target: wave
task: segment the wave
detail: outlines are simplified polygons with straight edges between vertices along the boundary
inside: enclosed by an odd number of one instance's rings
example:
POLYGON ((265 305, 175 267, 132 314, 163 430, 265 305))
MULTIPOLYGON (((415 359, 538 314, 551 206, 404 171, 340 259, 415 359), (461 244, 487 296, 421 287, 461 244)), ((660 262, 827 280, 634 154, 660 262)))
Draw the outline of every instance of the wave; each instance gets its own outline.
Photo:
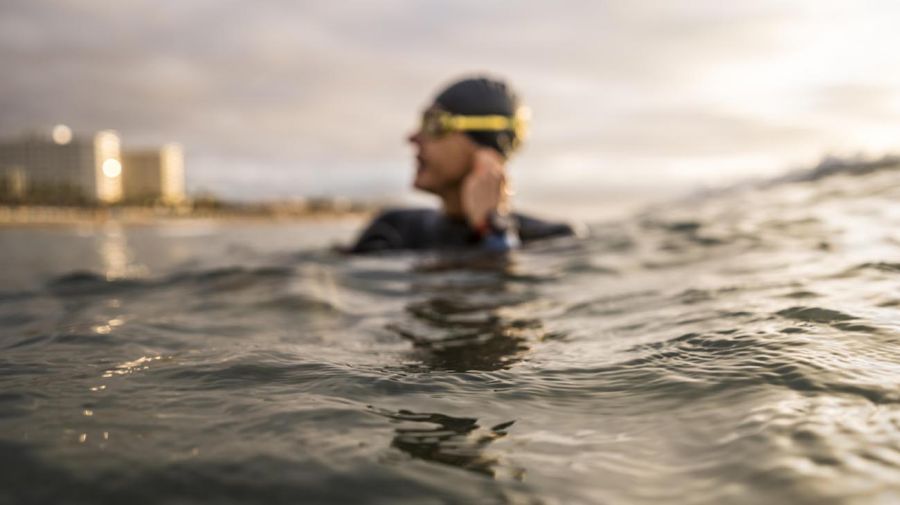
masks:
POLYGON ((660 206, 620 222, 596 224, 588 236, 523 248, 498 263, 444 255, 344 256, 322 250, 293 255, 244 254, 252 264, 215 268, 174 267, 149 275, 116 279, 84 269, 53 277, 36 289, 0 293, 0 428, 0 502, 84 501, 362 502, 535 503, 811 503, 872 502, 886 490, 895 490, 900 458, 896 421, 900 408, 900 331, 896 282, 900 244, 897 233, 898 172, 886 166, 851 178, 819 177, 660 206))

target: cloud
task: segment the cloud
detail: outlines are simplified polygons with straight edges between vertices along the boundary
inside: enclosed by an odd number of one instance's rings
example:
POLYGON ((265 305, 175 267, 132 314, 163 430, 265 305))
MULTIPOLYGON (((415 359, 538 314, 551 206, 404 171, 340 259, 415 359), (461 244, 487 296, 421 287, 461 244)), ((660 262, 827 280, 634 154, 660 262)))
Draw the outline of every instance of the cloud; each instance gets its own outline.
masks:
POLYGON ((895 121, 900 111, 900 89, 887 86, 868 83, 846 83, 842 84, 824 86, 816 92, 814 109, 825 114, 845 119, 884 121, 895 121))

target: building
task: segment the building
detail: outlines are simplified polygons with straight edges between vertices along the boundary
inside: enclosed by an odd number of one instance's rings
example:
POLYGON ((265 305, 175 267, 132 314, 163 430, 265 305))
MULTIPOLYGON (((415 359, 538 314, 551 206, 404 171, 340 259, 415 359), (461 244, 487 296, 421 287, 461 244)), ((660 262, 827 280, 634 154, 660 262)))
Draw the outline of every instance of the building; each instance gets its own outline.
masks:
POLYGON ((160 148, 140 150, 126 150, 123 154, 123 196, 125 201, 145 204, 152 203, 175 204, 185 201, 185 183, 183 150, 178 144, 166 144, 160 148))
POLYGON ((116 132, 109 130, 99 132, 91 136, 73 136, 71 130, 61 124, 53 129, 52 135, 30 135, 17 140, 0 141, 0 169, 6 185, 11 186, 13 191, 24 195, 26 201, 37 203, 115 203, 122 199, 122 166, 120 154, 120 139, 116 132))
POLYGON ((27 196, 27 181, 24 170, 18 166, 7 166, 5 167, 0 167, 0 201, 19 202, 24 201, 27 196))

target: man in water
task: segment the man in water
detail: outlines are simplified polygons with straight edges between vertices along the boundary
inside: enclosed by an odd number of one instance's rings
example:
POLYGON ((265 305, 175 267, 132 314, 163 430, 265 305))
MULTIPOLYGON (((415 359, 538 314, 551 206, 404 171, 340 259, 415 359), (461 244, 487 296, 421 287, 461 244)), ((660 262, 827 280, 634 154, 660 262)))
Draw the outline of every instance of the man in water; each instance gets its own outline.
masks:
POLYGON ((416 148, 417 169, 414 182, 416 188, 433 194, 441 199, 442 209, 401 209, 385 211, 367 227, 350 251, 357 253, 391 250, 412 250, 478 248, 490 251, 506 251, 533 240, 572 235, 573 229, 567 224, 545 222, 510 211, 506 181, 506 162, 522 143, 527 125, 527 110, 505 82, 483 77, 459 80, 442 91, 424 112, 421 125, 408 139, 416 148))

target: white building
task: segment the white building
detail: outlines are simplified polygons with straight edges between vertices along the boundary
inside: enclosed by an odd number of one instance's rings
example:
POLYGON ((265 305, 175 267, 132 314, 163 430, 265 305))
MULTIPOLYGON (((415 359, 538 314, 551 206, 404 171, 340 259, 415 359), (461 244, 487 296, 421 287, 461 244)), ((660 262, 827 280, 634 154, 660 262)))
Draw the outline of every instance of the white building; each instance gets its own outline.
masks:
POLYGON ((166 144, 160 148, 140 150, 126 150, 123 154, 123 196, 126 201, 137 203, 147 203, 158 202, 166 204, 176 204, 185 200, 184 157, 182 147, 176 144, 166 144))
POLYGON ((122 166, 120 154, 120 139, 116 132, 109 130, 99 132, 91 136, 74 136, 67 127, 60 125, 53 129, 52 135, 34 135, 15 140, 0 141, 0 172, 24 174, 25 192, 29 199, 38 201, 45 200, 49 203, 63 203, 79 200, 91 202, 114 203, 122 199, 122 166))

